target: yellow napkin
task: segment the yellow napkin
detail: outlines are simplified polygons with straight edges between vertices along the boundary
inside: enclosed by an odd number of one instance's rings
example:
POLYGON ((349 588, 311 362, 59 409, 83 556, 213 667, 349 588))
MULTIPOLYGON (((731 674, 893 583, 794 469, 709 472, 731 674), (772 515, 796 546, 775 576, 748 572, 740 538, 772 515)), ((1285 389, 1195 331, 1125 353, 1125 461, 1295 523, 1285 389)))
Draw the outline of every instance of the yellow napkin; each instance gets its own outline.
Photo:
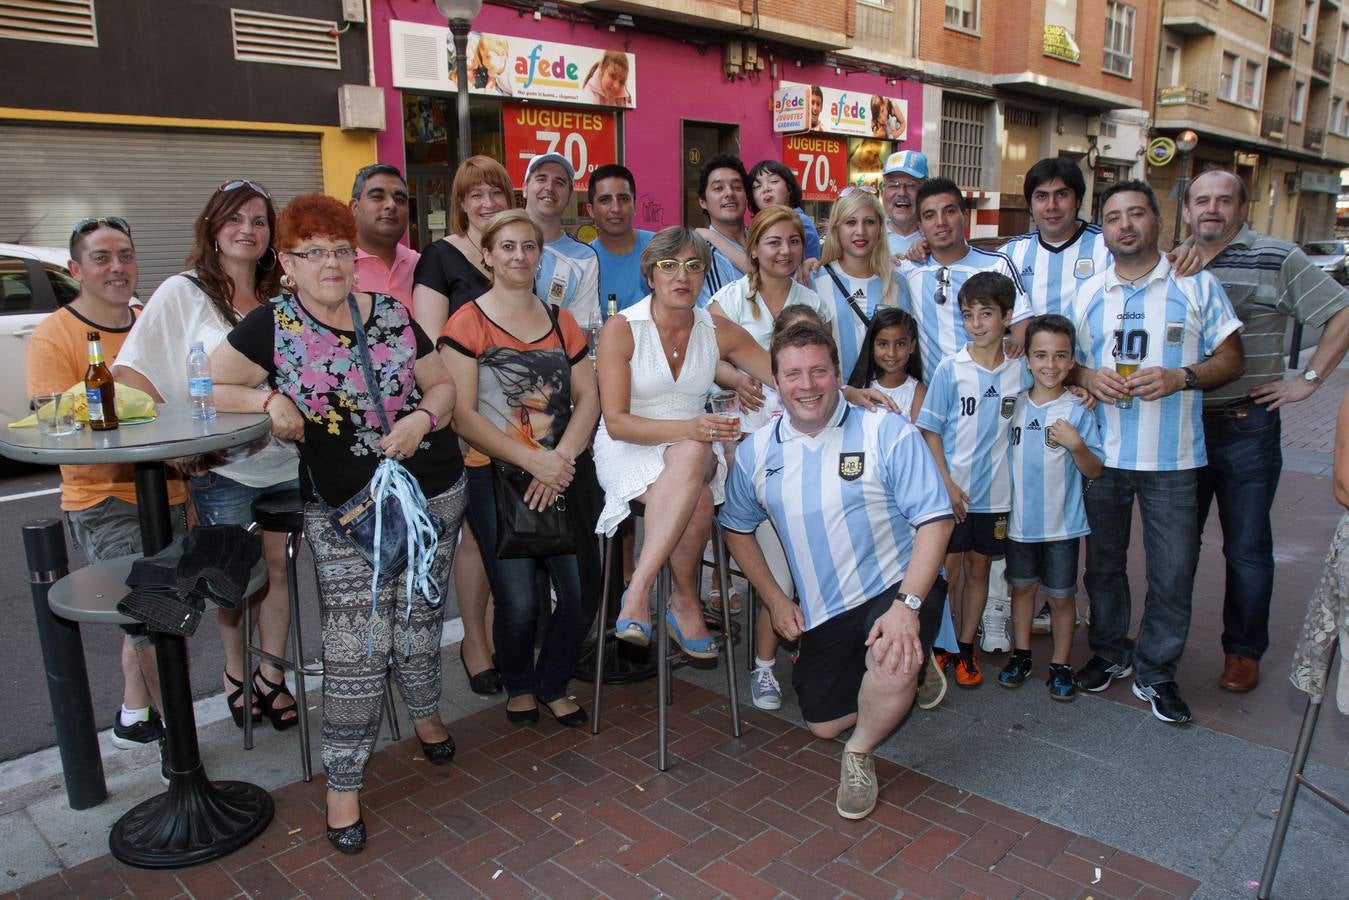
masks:
MULTIPOLYGON (((118 384, 116 388, 116 406, 119 419, 128 420, 138 419, 151 420, 156 417, 156 408, 153 398, 143 391, 126 385, 118 384)), ((88 409, 87 398, 83 382, 79 382, 67 389, 63 396, 73 401, 77 420, 83 422, 88 422, 88 409)), ((25 418, 9 424, 10 428, 37 427, 37 414, 31 414, 25 418)), ((49 403, 45 409, 52 405, 49 403)))

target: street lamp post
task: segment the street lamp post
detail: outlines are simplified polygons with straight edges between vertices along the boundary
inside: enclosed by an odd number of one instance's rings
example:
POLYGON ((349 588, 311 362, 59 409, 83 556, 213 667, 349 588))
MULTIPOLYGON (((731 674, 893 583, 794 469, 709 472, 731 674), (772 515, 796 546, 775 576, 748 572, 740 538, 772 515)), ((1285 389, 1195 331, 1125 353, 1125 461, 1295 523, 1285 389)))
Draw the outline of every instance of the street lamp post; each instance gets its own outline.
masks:
POLYGON ((468 72, 467 41, 473 18, 481 11, 482 0, 435 0, 436 8, 447 20, 454 39, 457 80, 456 101, 458 131, 457 136, 458 160, 461 164, 471 154, 471 144, 469 106, 470 85, 468 72))
POLYGON ((1196 147, 1198 142, 1198 135, 1193 130, 1186 130, 1179 133, 1174 141, 1179 155, 1180 175, 1175 223, 1173 238, 1173 246, 1179 243, 1181 238, 1181 225, 1183 217, 1183 208, 1189 180, 1188 176, 1189 156, 1196 147))

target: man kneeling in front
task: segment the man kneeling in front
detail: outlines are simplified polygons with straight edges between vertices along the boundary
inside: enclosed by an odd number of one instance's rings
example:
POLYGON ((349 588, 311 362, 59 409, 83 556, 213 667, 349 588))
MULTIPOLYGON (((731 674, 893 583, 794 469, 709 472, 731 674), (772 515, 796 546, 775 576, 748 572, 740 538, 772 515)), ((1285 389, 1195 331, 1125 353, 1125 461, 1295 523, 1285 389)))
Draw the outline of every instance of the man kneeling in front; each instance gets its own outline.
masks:
POLYGON ((786 329, 771 344, 772 367, 785 411, 776 423, 743 440, 736 454, 719 518, 729 549, 766 604, 776 630, 786 639, 800 639, 800 653, 791 678, 807 725, 814 736, 830 740, 852 727, 843 751, 836 810, 847 819, 863 819, 873 810, 879 793, 872 751, 906 715, 913 701, 919 672, 940 622, 944 589, 938 575, 953 522, 948 494, 928 448, 917 430, 901 415, 849 405, 842 397, 837 346, 828 332, 806 322, 786 329), (754 529, 769 518, 781 537, 800 602, 799 607, 779 588, 754 538, 754 529))

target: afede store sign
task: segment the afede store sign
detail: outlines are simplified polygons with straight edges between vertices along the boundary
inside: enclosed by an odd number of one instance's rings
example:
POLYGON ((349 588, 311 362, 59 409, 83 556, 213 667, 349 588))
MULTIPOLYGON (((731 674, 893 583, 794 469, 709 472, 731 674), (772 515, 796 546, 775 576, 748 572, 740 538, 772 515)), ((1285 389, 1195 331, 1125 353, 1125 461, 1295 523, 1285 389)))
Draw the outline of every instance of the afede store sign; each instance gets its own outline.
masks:
MULTIPOLYGON (((581 46, 486 32, 471 32, 466 50, 470 93, 477 95, 630 108, 636 105, 637 66, 634 53, 581 46)), ((459 90, 453 36, 447 27, 397 21, 389 23, 394 86, 401 88, 448 92, 459 90)))
POLYGON ((903 99, 806 84, 784 83, 772 94, 773 132, 780 133, 818 132, 860 137, 871 137, 892 140, 906 140, 908 130, 908 101, 903 99))

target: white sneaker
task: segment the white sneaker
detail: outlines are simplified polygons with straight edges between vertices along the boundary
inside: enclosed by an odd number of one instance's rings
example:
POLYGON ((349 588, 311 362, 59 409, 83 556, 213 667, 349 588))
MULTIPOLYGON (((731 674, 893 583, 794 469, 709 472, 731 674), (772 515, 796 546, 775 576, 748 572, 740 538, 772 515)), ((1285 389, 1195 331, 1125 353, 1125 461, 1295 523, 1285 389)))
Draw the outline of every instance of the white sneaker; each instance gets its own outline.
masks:
POLYGON ((781 706, 781 688, 771 669, 757 665, 751 679, 751 693, 753 705, 757 708, 765 710, 778 710, 781 706))
POLYGON ((1052 629, 1051 614, 1049 605, 1046 601, 1042 606, 1038 613, 1034 616, 1031 629, 1033 634, 1049 634, 1052 629))
POLYGON ((1010 601, 1005 599, 990 597, 986 603, 982 619, 982 636, 981 647, 984 652, 1007 652, 1011 650, 1011 644, 1006 628, 1010 613, 1010 601))

